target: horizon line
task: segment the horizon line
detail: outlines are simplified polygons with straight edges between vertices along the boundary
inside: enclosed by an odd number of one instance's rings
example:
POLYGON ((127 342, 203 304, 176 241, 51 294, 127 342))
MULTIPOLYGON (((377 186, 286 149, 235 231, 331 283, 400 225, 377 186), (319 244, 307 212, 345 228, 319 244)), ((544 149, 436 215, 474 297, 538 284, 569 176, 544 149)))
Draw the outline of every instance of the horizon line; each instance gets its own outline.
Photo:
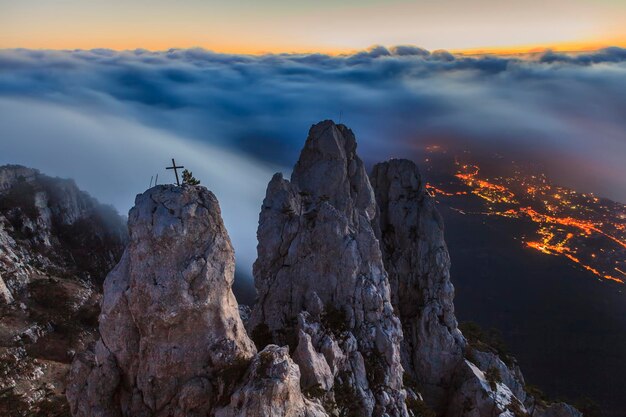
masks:
POLYGON ((594 52, 613 47, 626 48, 626 42, 567 42, 555 44, 535 45, 521 45, 447 49, 445 48, 427 49, 415 44, 407 43, 389 46, 378 44, 371 45, 362 49, 350 48, 331 49, 323 48, 305 48, 298 50, 294 50, 274 48, 266 49, 213 48, 199 45, 163 47, 152 48, 148 47, 118 47, 114 46, 74 47, 27 47, 17 46, 11 47, 7 46, 0 47, 0 50, 8 50, 71 51, 81 51, 108 50, 118 52, 129 52, 141 50, 152 52, 165 52, 173 50, 200 49, 218 54, 229 55, 259 56, 270 55, 301 55, 322 54, 332 56, 347 56, 367 51, 373 48, 382 46, 388 50, 398 46, 408 46, 422 48, 429 52, 444 51, 457 55, 471 56, 476 55, 523 55, 538 54, 547 52, 574 53, 594 52))

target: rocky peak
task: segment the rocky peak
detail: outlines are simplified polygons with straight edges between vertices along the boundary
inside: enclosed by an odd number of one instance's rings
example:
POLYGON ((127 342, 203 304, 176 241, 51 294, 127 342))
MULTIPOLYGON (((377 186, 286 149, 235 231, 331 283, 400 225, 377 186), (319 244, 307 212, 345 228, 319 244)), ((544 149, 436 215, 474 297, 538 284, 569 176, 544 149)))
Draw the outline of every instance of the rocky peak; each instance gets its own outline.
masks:
POLYGON ((301 387, 301 374, 300 369, 291 358, 287 347, 279 347, 275 345, 269 345, 254 357, 244 377, 230 397, 230 402, 214 411, 216 417, 263 417, 267 416, 288 417, 329 417, 323 407, 318 403, 309 400, 303 393, 301 387))
POLYGON ((105 280, 100 327, 101 338, 93 351, 79 356, 72 366, 68 397, 74 415, 87 416, 98 415, 99 410, 108 410, 106 415, 161 416, 207 415, 232 382, 226 375, 243 371, 256 352, 254 345, 246 335, 231 288, 234 275, 234 252, 222 220, 218 203, 214 195, 203 187, 162 185, 153 188, 138 196, 129 216, 130 241, 120 262, 105 280))
MULTIPOLYGON (((343 125, 337 125, 330 121, 325 121, 312 126, 303 149, 291 175, 291 183, 297 185, 299 192, 311 201, 325 200, 333 207, 343 213, 365 215, 368 219, 372 219, 375 213, 375 199, 362 162, 356 153, 357 144, 354 135, 350 129, 343 125)), ((350 217, 351 222, 356 220, 350 217)))
POLYGON ((457 327, 453 303, 454 289, 450 279, 450 259, 444 239, 442 219, 435 207, 432 199, 425 191, 417 167, 412 161, 395 159, 374 166, 371 177, 379 210, 374 223, 382 251, 385 267, 388 271, 393 303, 402 323, 404 338, 402 346, 404 368, 429 403, 439 410, 444 409, 447 394, 454 371, 462 360, 465 341, 457 327))
POLYGON ((296 352, 295 360, 300 366, 305 381, 327 401, 335 403, 340 410, 351 410, 358 415, 407 415, 400 360, 400 342, 402 335, 399 319, 393 313, 389 285, 380 250, 371 222, 376 212, 375 197, 363 164, 356 154, 356 144, 353 133, 344 126, 326 120, 312 127, 290 181, 277 174, 270 182, 261 211, 258 232, 258 258, 253 268, 258 297, 248 326, 257 342, 287 344, 296 352))
POLYGON ((466 341, 457 327, 453 305, 453 290, 449 274, 450 261, 443 237, 443 222, 423 187, 417 167, 410 161, 394 160, 375 166, 370 180, 356 152, 355 136, 344 126, 328 121, 313 126, 290 181, 276 174, 269 183, 259 218, 258 258, 253 268, 258 297, 247 323, 258 351, 244 330, 239 309, 232 293, 234 254, 214 195, 199 186, 157 186, 138 196, 129 216, 130 241, 120 262, 106 278, 99 327, 101 339, 73 361, 67 395, 74 416, 216 417, 327 417, 332 416, 401 417, 434 415, 427 403, 442 417, 582 417, 575 409, 564 404, 546 404, 526 392, 523 376, 513 361, 478 340, 466 341))
POLYGON ((557 415, 564 417, 580 417, 580 412, 565 404, 547 404, 537 400, 527 393, 523 376, 513 357, 500 358, 494 348, 479 342, 468 343, 458 328, 453 305, 454 289, 450 279, 450 260, 444 239, 443 220, 436 209, 434 201, 425 190, 417 166, 411 161, 394 159, 374 166, 371 176, 378 207, 374 225, 381 249, 385 267, 388 272, 393 304, 401 320, 404 336, 402 344, 402 362, 406 373, 405 380, 411 388, 421 393, 426 403, 440 415, 448 417, 506 417, 531 415, 538 417, 557 415))

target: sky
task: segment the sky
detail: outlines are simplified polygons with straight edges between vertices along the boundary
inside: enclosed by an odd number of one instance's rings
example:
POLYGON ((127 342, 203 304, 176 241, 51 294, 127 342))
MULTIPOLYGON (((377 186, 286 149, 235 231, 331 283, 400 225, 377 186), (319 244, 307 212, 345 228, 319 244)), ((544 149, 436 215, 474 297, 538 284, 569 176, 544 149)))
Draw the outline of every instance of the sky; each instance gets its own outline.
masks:
POLYGON ((203 0, 0 0, 0 48, 90 49, 94 48, 166 50, 170 48, 200 47, 219 52, 235 53, 298 52, 340 53, 363 49, 375 44, 391 45, 406 44, 418 45, 430 50, 511 50, 549 47, 562 50, 583 49, 611 46, 626 46, 626 3, 622 0, 530 0, 522 1, 482 0, 425 0, 417 1, 395 0, 320 0, 314 1, 292 0, 237 0, 225 1, 203 0))
POLYGON ((175 49, 159 52, 145 50, 117 51, 106 49, 67 51, 16 49, 0 50, 0 164, 14 163, 34 167, 49 175, 74 178, 80 187, 125 215, 133 204, 134 197, 148 188, 151 177, 159 175, 159 183, 175 181, 172 172, 164 170, 174 157, 216 194, 236 251, 239 273, 249 277, 256 254, 256 231, 260 207, 268 181, 276 171, 288 177, 312 124, 325 119, 339 120, 354 130, 360 153, 368 166, 393 156, 420 160, 419 150, 432 144, 536 164, 559 184, 626 203, 626 49, 616 47, 579 54, 545 52, 526 57, 464 56, 412 46, 384 47, 378 46, 347 55, 301 54, 245 55, 216 53, 201 49, 175 49))

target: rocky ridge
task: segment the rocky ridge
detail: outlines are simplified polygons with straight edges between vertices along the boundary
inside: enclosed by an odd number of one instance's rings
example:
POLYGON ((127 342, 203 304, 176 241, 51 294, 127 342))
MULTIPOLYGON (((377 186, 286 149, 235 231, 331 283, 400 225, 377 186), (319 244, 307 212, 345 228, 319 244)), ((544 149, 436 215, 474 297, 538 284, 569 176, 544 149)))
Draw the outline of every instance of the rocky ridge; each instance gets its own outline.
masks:
POLYGON ((77 187, 73 180, 48 177, 36 170, 17 165, 0 166, 0 267, 6 286, 11 293, 19 293, 28 285, 37 271, 68 275, 100 285, 107 273, 118 260, 126 241, 127 233, 121 218, 112 207, 103 205, 77 187))
POLYGON ((415 163, 398 159, 376 165, 370 178, 357 154, 355 137, 347 127, 326 121, 313 126, 289 181, 278 174, 270 181, 259 218, 258 257, 253 269, 259 298, 251 311, 238 307, 231 290, 235 257, 214 195, 200 186, 157 186, 138 197, 129 217, 130 242, 120 262, 106 279, 100 319, 100 340, 89 350, 75 357, 67 393, 73 416, 267 416, 320 417, 328 416, 575 417, 582 415, 566 404, 546 404, 527 393, 522 375, 514 361, 485 344, 466 340, 457 326, 453 303, 454 290, 449 277, 450 260, 443 237, 443 223, 423 186, 415 163), (240 313, 245 315, 248 333, 244 328, 240 313))
MULTIPOLYGON (((454 290, 449 277, 450 260, 443 236, 443 224, 413 162, 396 159, 376 165, 369 177, 357 153, 355 136, 347 127, 326 121, 313 126, 289 181, 278 174, 270 181, 259 218, 258 257, 253 270, 259 299, 251 311, 238 305, 233 295, 234 254, 215 196, 203 187, 161 185, 139 195, 127 221, 130 237, 122 258, 105 280, 99 320, 99 339, 84 350, 88 338, 82 338, 80 353, 74 357, 66 392, 72 416, 325 417, 338 416, 547 417, 578 417, 582 415, 567 404, 549 404, 530 393, 514 360, 472 336, 466 339, 457 326, 453 302, 454 290)), ((28 205, 15 199, 24 194, 5 191, 35 182, 39 174, 26 169, 15 174, 0 173, 0 185, 12 206, 2 211, 12 230, 38 230, 34 237, 0 232, 1 253, 12 258, 12 269, 0 269, 7 285, 0 284, 0 295, 14 307, 32 289, 33 267, 23 248, 74 247, 59 238, 58 225, 73 224, 86 216, 77 203, 64 206, 47 197, 28 205), (47 211, 58 220, 46 222, 47 211)), ((98 301, 98 280, 86 269, 80 270, 67 260, 65 264, 84 274, 72 283, 89 283, 91 293, 81 297, 98 301)), ((19 336, 36 340, 49 330, 39 324, 19 336)), ((86 302, 74 304, 69 320, 79 321, 86 305, 98 307, 86 302)), ((54 266, 65 258, 41 257, 54 266)), ((96 226, 84 236, 103 236, 96 226)), ((32 375, 40 370, 22 368, 18 373, 32 375)), ((17 359, 29 349, 13 352, 17 359)))
POLYGON ((73 181, 48 177, 33 169, 15 165, 0 166, 0 415, 14 416, 29 415, 60 415, 68 409, 64 394, 66 374, 75 351, 82 350, 94 339, 100 298, 100 286, 105 276, 118 260, 126 241, 126 230, 122 220, 112 208, 102 205, 78 188, 73 181))

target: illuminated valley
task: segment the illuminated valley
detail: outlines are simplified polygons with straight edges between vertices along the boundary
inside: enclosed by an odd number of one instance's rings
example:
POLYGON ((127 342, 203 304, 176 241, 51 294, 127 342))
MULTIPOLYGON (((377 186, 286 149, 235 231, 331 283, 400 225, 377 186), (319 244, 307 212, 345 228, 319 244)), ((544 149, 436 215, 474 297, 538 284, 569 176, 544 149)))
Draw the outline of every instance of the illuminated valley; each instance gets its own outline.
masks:
MULTIPOLYGON (((560 256, 588 271, 599 278, 622 284, 626 281, 626 205, 552 184, 544 174, 527 171, 513 164, 511 174, 489 176, 482 173, 481 168, 467 156, 466 161, 456 157, 446 165, 446 175, 428 175, 429 182, 426 186, 429 192, 438 202, 446 204, 453 210, 463 215, 496 216, 528 222, 532 227, 525 227, 523 236, 516 236, 526 247, 547 255, 560 256)), ((426 148, 430 156, 424 160, 428 172, 441 172, 441 149, 426 148)))

